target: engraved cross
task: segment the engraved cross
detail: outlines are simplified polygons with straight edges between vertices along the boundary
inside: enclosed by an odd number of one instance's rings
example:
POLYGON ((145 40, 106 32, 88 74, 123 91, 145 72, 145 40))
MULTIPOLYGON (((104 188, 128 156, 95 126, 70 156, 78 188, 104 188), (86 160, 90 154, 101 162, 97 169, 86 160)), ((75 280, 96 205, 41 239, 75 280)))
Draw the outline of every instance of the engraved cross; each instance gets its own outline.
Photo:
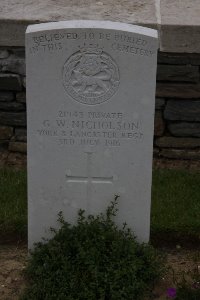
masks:
POLYGON ((67 183, 84 183, 86 184, 87 206, 87 211, 89 211, 89 204, 92 198, 92 184, 99 183, 105 183, 112 184, 113 182, 113 176, 92 176, 92 156, 93 152, 85 152, 87 156, 87 161, 86 174, 85 176, 67 175, 66 174, 67 183))

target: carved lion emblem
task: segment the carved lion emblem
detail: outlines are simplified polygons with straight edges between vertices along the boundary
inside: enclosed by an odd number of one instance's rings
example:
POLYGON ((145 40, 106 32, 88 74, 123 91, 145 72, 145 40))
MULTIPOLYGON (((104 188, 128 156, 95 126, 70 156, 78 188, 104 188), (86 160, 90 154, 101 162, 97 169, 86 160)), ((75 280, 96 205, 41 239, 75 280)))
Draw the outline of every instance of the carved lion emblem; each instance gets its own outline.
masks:
POLYGON ((65 63, 63 69, 63 82, 65 89, 69 95, 77 101, 84 104, 93 105, 101 103, 111 98, 118 88, 120 79, 119 74, 119 70, 115 62, 110 55, 105 52, 100 48, 96 45, 91 45, 88 47, 83 47, 77 52, 71 55, 65 63))

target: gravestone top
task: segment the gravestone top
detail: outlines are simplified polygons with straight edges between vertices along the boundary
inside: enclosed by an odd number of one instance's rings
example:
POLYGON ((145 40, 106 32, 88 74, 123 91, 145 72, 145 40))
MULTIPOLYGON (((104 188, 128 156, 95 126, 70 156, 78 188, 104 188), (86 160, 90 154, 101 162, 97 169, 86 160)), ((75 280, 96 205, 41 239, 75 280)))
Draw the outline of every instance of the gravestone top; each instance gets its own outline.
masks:
POLYGON ((145 27, 118 22, 94 20, 69 20, 71 21, 67 21, 53 22, 45 23, 30 25, 27 28, 26 33, 29 33, 37 31, 41 31, 58 29, 71 28, 77 29, 86 28, 90 29, 101 28, 103 29, 105 27, 106 29, 133 32, 131 33, 136 33, 144 35, 153 36, 151 37, 157 38, 158 36, 157 30, 145 27))
POLYGON ((26 40, 27 70, 27 102, 28 124, 28 187, 29 209, 29 248, 43 236, 48 236, 48 227, 56 227, 56 221, 59 211, 63 211, 66 220, 70 223, 75 223, 78 209, 85 209, 87 213, 95 214, 104 211, 116 194, 120 196, 119 207, 119 214, 115 219, 120 227, 124 221, 134 230, 140 241, 148 241, 149 235, 153 136, 156 67, 157 51, 157 32, 154 30, 116 22, 104 21, 67 21, 54 23, 33 25, 27 29, 26 40))

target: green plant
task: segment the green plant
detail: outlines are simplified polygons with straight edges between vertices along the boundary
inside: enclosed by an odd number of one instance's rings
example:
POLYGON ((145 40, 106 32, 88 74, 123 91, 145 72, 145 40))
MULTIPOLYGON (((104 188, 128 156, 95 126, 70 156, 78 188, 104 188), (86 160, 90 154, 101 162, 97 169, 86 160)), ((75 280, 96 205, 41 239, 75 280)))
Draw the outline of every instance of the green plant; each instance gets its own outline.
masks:
POLYGON ((118 195, 107 209, 105 214, 100 214, 96 216, 90 215, 86 218, 83 210, 79 211, 77 224, 73 226, 67 223, 60 212, 59 219, 61 227, 58 231, 52 230, 56 235, 45 243, 38 243, 32 253, 29 262, 26 273, 28 277, 29 285, 22 297, 23 300, 48 300, 123 300, 144 299, 145 294, 150 292, 155 281, 160 277, 162 270, 161 258, 151 246, 146 244, 139 244, 129 228, 128 229, 125 223, 122 229, 118 229, 113 220, 117 211, 116 206, 118 195))

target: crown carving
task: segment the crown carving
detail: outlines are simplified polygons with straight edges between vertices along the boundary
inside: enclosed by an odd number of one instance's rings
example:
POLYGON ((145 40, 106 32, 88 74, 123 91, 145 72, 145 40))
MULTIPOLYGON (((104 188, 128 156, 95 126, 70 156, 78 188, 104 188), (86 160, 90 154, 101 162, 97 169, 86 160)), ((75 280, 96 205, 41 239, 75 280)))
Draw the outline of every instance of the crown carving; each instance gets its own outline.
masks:
POLYGON ((83 46, 79 46, 80 52, 86 54, 101 54, 103 50, 103 47, 101 47, 97 44, 90 44, 88 45, 84 43, 84 45, 83 46))

